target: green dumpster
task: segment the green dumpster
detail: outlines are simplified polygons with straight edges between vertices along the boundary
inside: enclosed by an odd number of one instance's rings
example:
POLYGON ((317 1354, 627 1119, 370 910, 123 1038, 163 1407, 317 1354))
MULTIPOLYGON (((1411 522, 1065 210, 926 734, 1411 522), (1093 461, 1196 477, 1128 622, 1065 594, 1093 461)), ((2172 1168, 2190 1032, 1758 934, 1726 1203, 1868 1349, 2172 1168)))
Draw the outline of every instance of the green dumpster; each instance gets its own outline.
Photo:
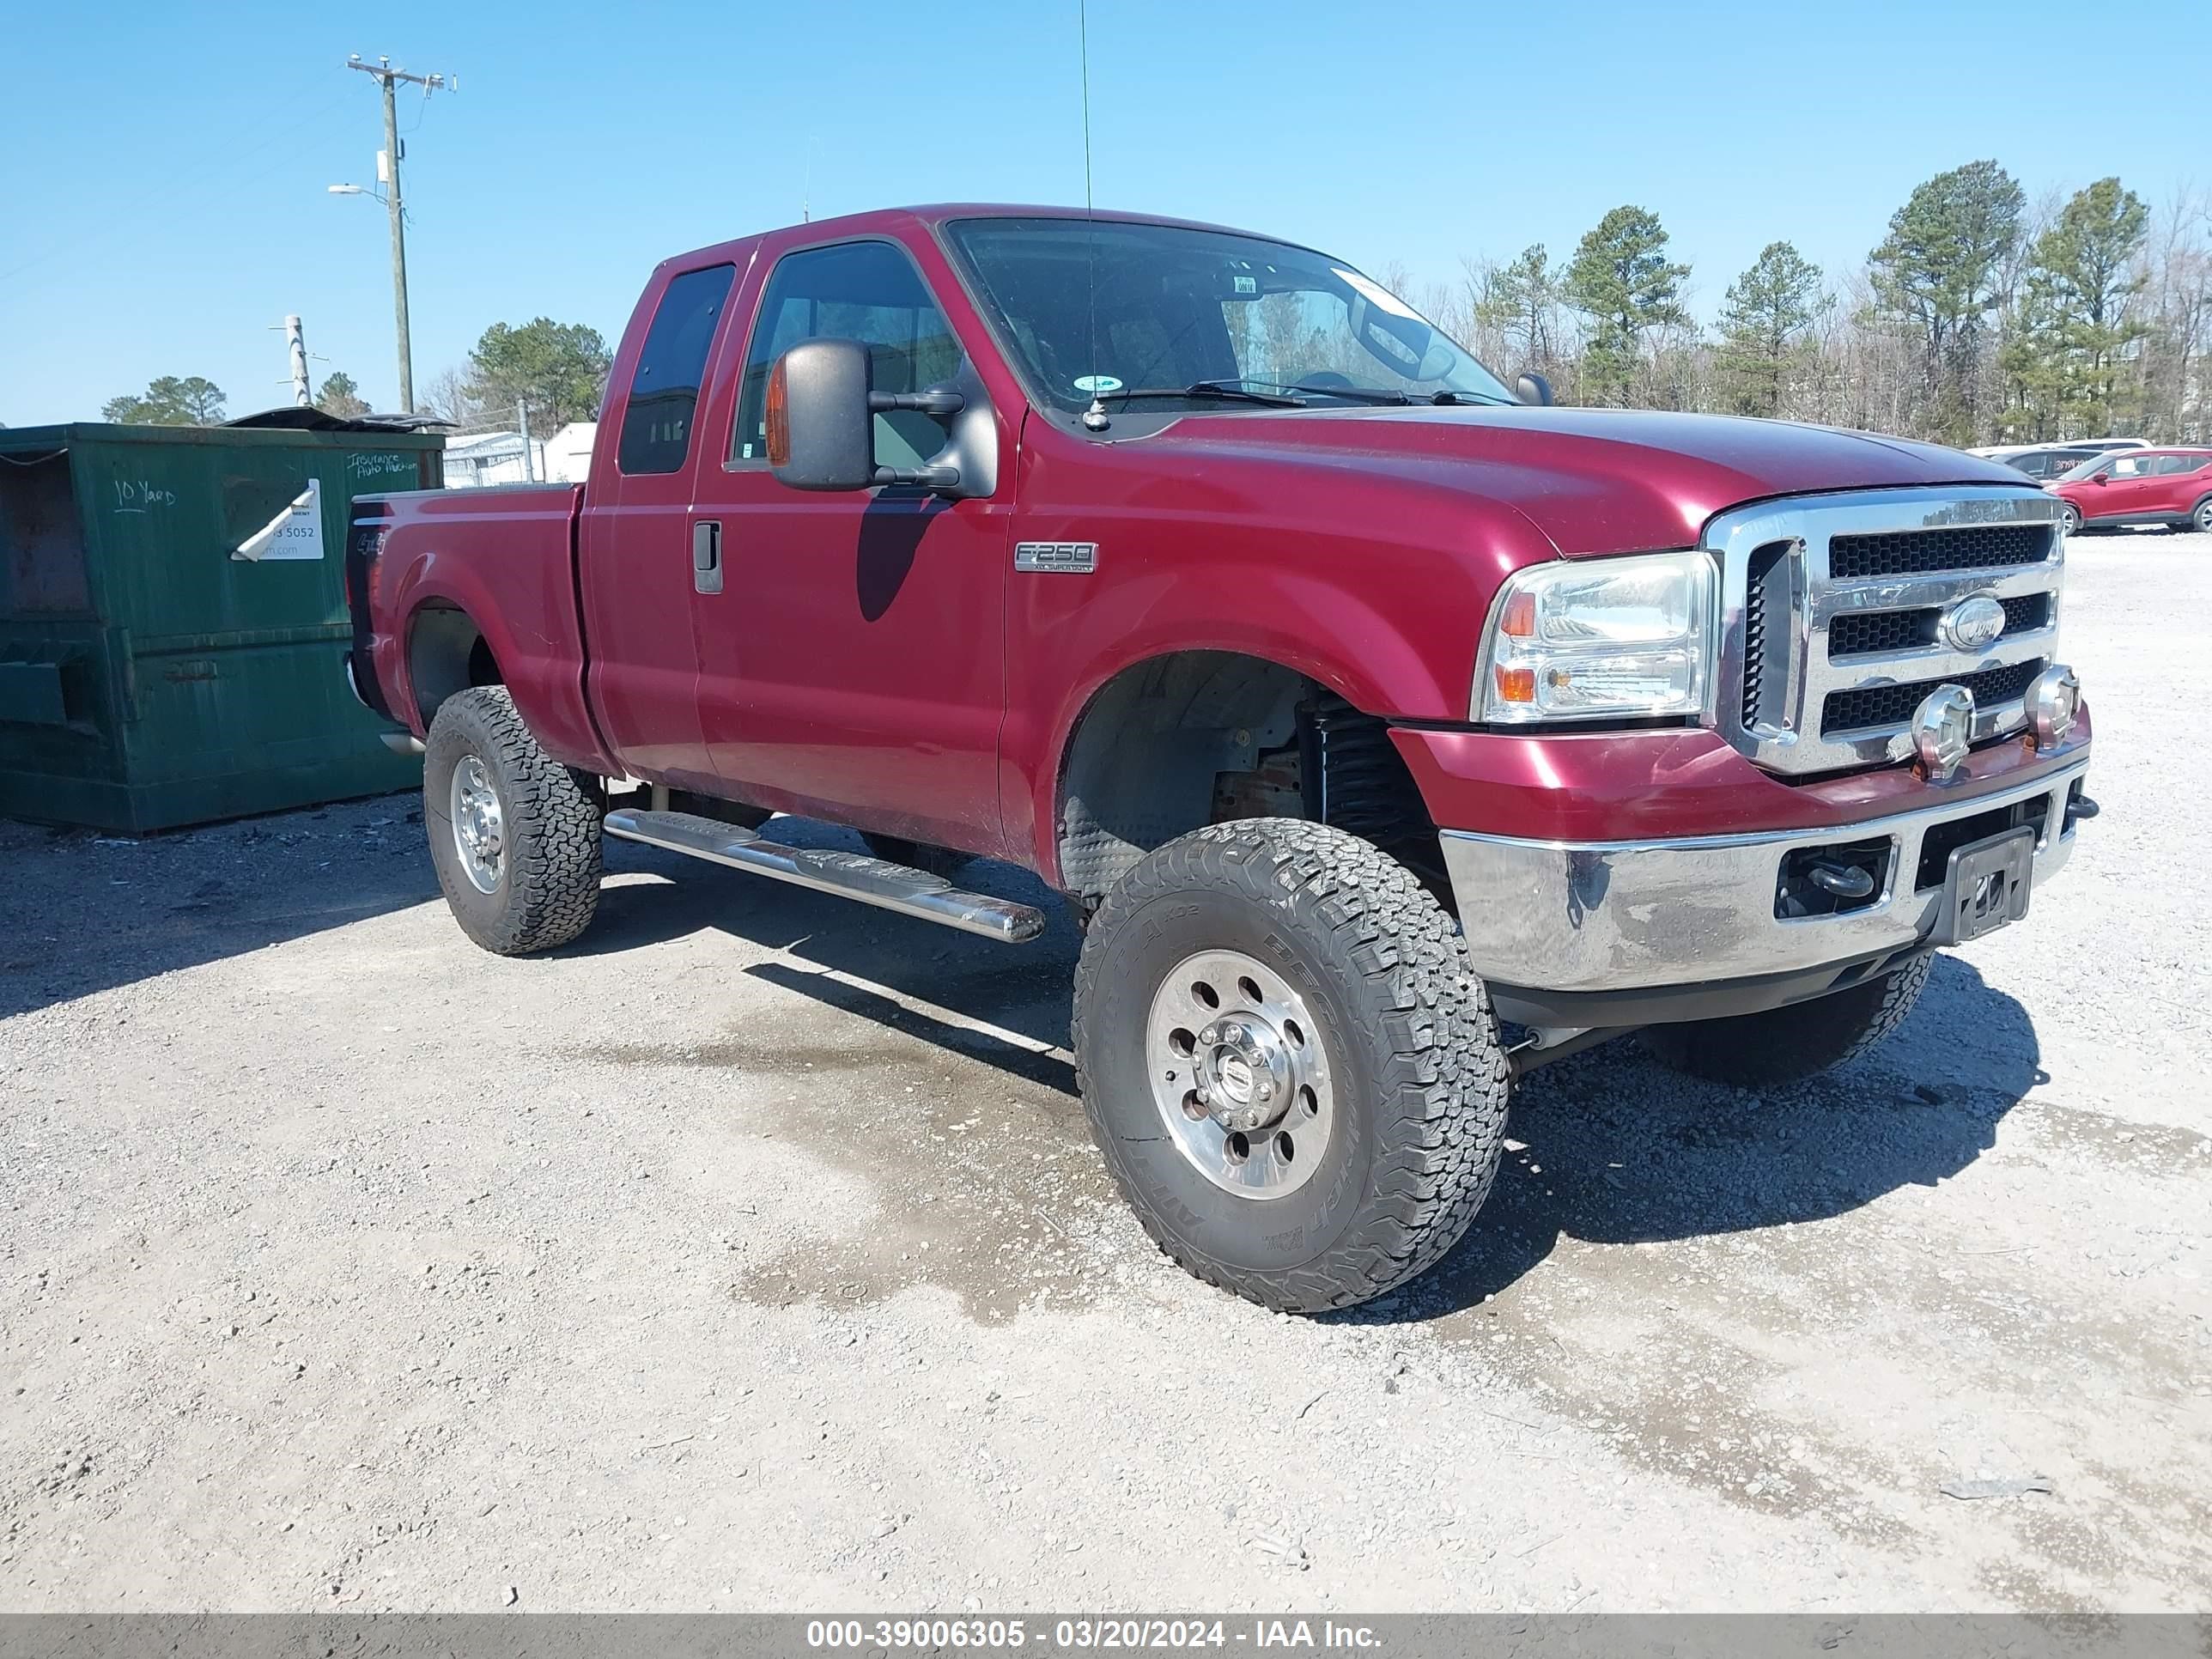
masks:
POLYGON ((354 495, 442 484, 442 437, 409 430, 299 430, 76 424, 0 430, 0 815, 138 832, 403 788, 419 781, 420 760, 384 744, 391 727, 354 699, 343 676, 351 630, 343 586, 343 537, 354 495))

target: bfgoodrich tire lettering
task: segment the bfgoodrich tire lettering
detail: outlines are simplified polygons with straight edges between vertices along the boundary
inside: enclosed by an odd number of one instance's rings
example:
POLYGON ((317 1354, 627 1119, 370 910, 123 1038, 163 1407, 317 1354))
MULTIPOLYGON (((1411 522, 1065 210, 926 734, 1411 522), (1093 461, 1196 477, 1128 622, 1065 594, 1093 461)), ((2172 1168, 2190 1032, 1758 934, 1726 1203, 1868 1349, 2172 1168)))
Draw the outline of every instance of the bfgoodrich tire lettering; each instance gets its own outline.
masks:
POLYGON ((440 706, 425 744, 424 822, 441 888, 462 929, 478 945, 500 955, 520 956, 565 945, 585 931, 595 911, 601 872, 600 811, 569 771, 544 753, 526 727, 505 687, 480 687, 457 693, 440 706), (453 772, 471 756, 483 763, 497 793, 502 835, 498 877, 491 890, 482 891, 465 869, 452 818, 453 772))
POLYGON ((1928 980, 1934 957, 1926 955, 1881 977, 1812 1001, 1746 1016, 1648 1027, 1640 1036, 1645 1049, 1671 1069, 1737 1087, 1768 1086, 1802 1080, 1858 1056, 1890 1036, 1909 1015, 1928 980))
POLYGON ((1309 1313, 1349 1306, 1386 1292, 1432 1266, 1462 1235, 1491 1188, 1505 1120, 1510 1076, 1490 1006, 1449 918, 1407 871, 1369 843, 1335 830, 1294 819, 1257 819, 1211 826, 1158 848, 1131 870, 1109 894, 1086 934, 1075 988, 1074 1046, 1086 1112, 1108 1166, 1146 1231, 1165 1253, 1197 1277, 1277 1310, 1309 1313), (1319 1027, 1334 1083, 1334 1118, 1318 1170, 1290 1193, 1264 1200, 1238 1195, 1206 1179, 1176 1146, 1154 1097, 1146 1051, 1147 1023, 1163 975, 1198 952, 1236 951, 1265 963, 1296 988, 1319 1027))

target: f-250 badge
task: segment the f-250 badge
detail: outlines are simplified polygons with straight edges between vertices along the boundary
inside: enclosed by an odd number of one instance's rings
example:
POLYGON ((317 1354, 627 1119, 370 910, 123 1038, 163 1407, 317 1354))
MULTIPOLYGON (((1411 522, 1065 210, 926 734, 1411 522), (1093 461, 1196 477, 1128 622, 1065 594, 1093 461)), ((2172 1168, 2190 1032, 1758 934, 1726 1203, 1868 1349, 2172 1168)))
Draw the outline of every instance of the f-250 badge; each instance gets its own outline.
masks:
POLYGON ((1018 572, 1069 574, 1092 574, 1097 568, 1098 548, 1095 542, 1024 542, 1016 544, 1014 566, 1018 572))

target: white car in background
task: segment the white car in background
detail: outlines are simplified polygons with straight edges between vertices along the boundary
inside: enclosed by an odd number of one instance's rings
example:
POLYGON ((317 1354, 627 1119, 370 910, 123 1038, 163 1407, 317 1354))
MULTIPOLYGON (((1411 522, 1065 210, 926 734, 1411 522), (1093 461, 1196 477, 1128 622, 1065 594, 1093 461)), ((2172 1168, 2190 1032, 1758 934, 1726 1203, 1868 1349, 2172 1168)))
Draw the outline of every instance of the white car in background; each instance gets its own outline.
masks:
POLYGON ((2043 481, 2057 477, 2085 460, 2110 453, 2147 447, 2147 441, 2137 438, 2108 437, 2030 445, 2015 445, 1974 447, 1966 453, 2008 465, 2029 477, 2043 481))

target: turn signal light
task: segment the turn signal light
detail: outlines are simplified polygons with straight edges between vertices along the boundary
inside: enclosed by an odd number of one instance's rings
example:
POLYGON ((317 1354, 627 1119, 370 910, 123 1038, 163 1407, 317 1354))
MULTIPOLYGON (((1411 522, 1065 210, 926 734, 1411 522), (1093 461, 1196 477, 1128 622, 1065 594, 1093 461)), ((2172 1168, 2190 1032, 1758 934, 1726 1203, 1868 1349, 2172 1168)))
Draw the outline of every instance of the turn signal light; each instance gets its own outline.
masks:
POLYGON ((1513 593, 1508 599, 1499 623, 1499 631, 1507 635, 1522 638, 1532 637, 1535 631, 1536 601, 1534 593, 1524 591, 1513 593))
POLYGON ((1498 701, 1504 703, 1532 704, 1535 702, 1536 679, 1534 669, 1528 667, 1511 667, 1501 665, 1494 669, 1498 701))
POLYGON ((771 369, 765 392, 765 447, 771 467, 781 467, 789 464, 790 447, 787 407, 787 383, 785 363, 780 357, 771 369))

